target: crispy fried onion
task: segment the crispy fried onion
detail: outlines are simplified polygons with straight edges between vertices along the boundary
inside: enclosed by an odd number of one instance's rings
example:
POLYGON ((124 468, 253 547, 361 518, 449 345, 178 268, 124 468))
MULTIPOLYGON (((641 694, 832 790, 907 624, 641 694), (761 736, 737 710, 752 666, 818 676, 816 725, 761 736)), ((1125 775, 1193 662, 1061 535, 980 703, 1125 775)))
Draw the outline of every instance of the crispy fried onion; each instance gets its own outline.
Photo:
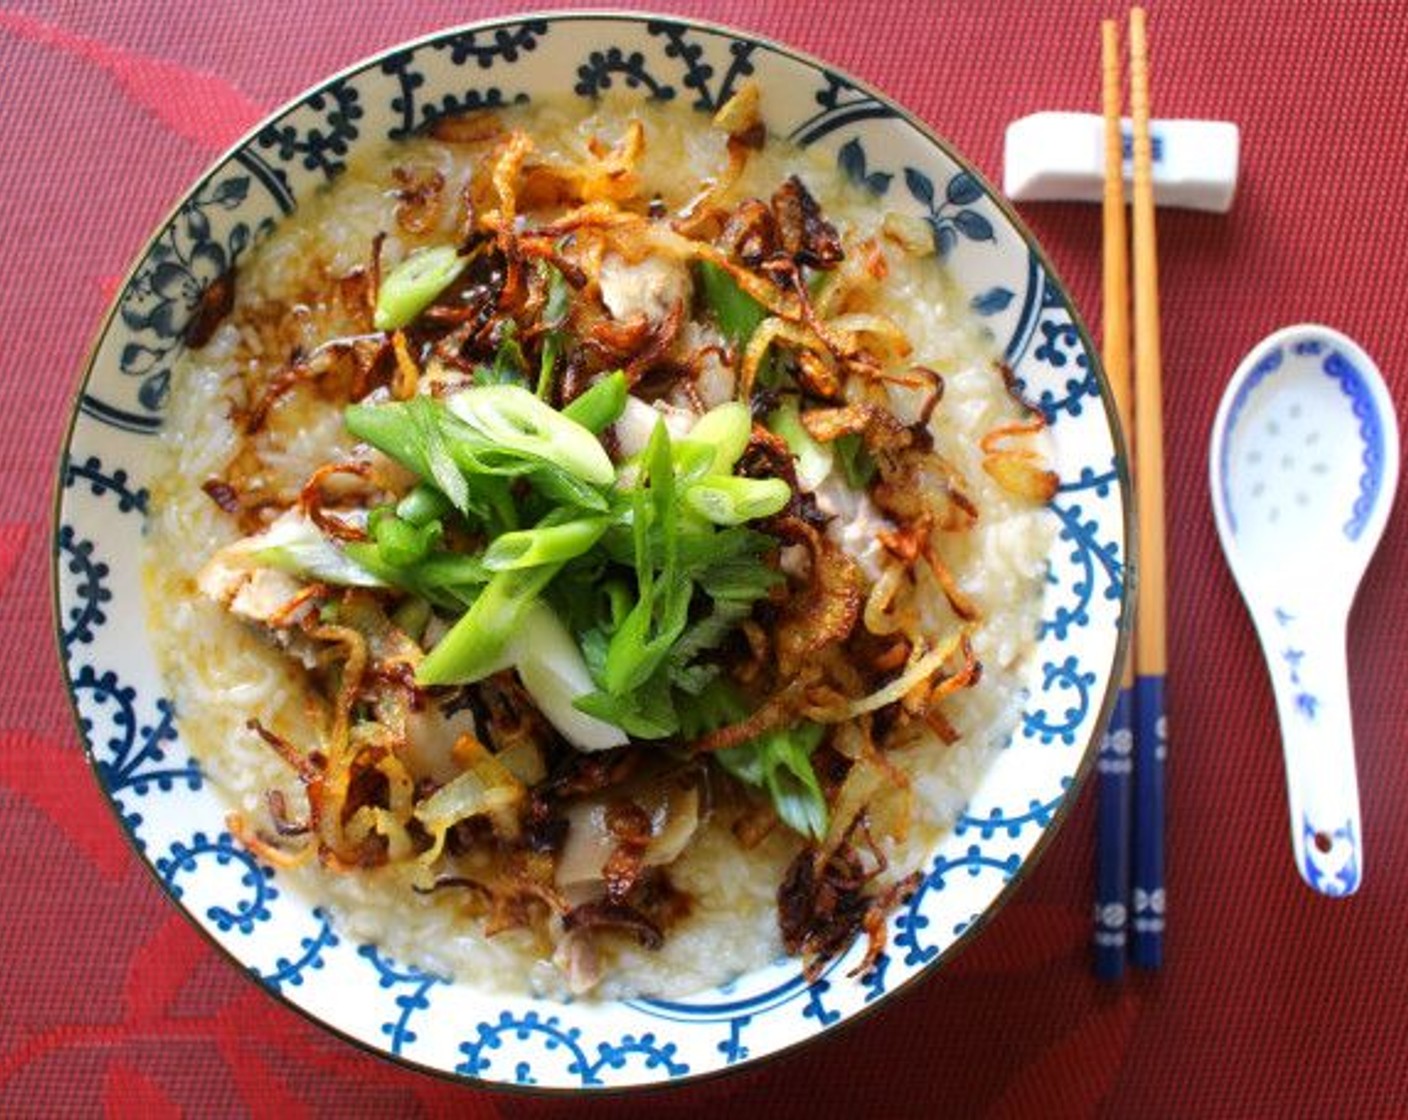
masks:
POLYGON ((830 318, 851 311, 859 311, 869 306, 872 298, 890 270, 883 248, 871 237, 848 252, 814 300, 815 313, 824 318, 830 318))
MULTIPOLYGON (((775 343, 786 343, 806 352, 826 351, 824 344, 818 336, 808 328, 781 316, 774 316, 766 319, 755 329, 744 351, 741 366, 738 390, 739 397, 744 400, 750 399, 761 366, 769 351, 775 343)), ((840 390, 838 381, 834 390, 825 394, 829 396, 840 390)), ((828 390, 831 382, 826 382, 828 390)))
POLYGON ((830 826, 819 850, 828 856, 842 845, 862 812, 867 814, 867 827, 897 842, 907 839, 912 810, 913 788, 908 775, 893 763, 878 748, 873 737, 873 716, 864 716, 837 729, 830 742, 837 754, 852 759, 852 764, 840 786, 830 800, 830 826))
POLYGON ((398 400, 408 400, 416 395, 421 374, 420 366, 412 354, 404 332, 397 329, 391 337, 396 364, 396 371, 391 384, 392 396, 398 400))
MULTIPOLYGON (((328 536, 342 540, 366 540, 366 531, 344 517, 329 513, 325 508, 329 498, 327 491, 329 480, 342 476, 365 481, 371 474, 371 465, 362 459, 327 463, 316 469, 304 484, 299 497, 299 506, 312 522, 328 536)), ((341 487, 343 493, 364 491, 367 487, 360 483, 349 486, 344 482, 341 487)))
MULTIPOLYGON (((926 511, 917 518, 894 529, 880 531, 876 536, 898 564, 886 564, 887 573, 912 568, 918 559, 923 559, 955 614, 964 621, 977 621, 979 614, 976 604, 960 587, 950 568, 940 557, 932 532, 933 515, 926 511)), ((867 625, 874 634, 892 633, 899 627, 888 625, 884 614, 899 587, 898 576, 892 576, 887 580, 881 597, 868 600, 868 608, 878 613, 867 615, 867 625)))
POLYGON ((799 264, 818 269, 831 269, 844 257, 839 235, 835 227, 823 217, 820 206, 797 176, 793 174, 776 190, 772 198, 772 208, 776 217, 780 249, 799 264))
MULTIPOLYGON (((812 847, 804 848, 790 864, 778 892, 779 929, 787 952, 803 957, 803 973, 808 982, 818 979, 828 962, 845 951, 862 931, 868 936, 867 951, 853 975, 864 975, 874 967, 885 947, 885 928, 889 913, 916 890, 923 876, 918 872, 873 892, 869 889, 886 868, 883 857, 872 842, 869 846, 873 857, 867 861, 849 839, 828 853, 812 847)), ((857 817, 850 835, 865 831, 857 817)))
POLYGON ((766 130, 762 119, 760 91, 756 82, 749 81, 741 84, 733 96, 721 106, 712 119, 713 126, 727 134, 726 150, 727 162, 720 172, 704 181, 703 187, 683 208, 673 227, 680 232, 692 236, 701 234, 718 219, 718 210, 745 170, 750 153, 763 147, 766 139, 766 130))
POLYGON ((903 425, 889 410, 874 404, 860 402, 839 407, 812 409, 801 413, 801 420, 809 435, 819 443, 828 443, 847 435, 859 434, 873 453, 890 454, 910 448, 915 442, 914 433, 903 425))
POLYGON ((964 653, 964 668, 958 672, 971 672, 972 659, 969 627, 964 625, 928 649, 915 645, 906 666, 898 677, 870 694, 852 701, 847 705, 844 718, 851 719, 886 707, 891 704, 909 700, 912 695, 923 697, 926 706, 932 691, 932 680, 940 673, 956 654, 964 653))
POLYGON ((410 703, 416 698, 412 672, 421 655, 419 647, 387 619, 374 597, 365 591, 348 591, 338 603, 337 624, 317 621, 316 614, 306 616, 308 637, 319 644, 317 662, 336 684, 330 712, 316 750, 304 751, 255 720, 248 726, 291 767, 304 787, 309 805, 309 846, 329 868, 339 870, 416 860, 421 883, 431 882, 430 865, 443 850, 449 830, 467 818, 487 816, 498 834, 511 840, 519 828, 516 812, 526 791, 498 759, 468 734, 455 743, 455 758, 463 770, 452 780, 423 794, 402 755, 410 703))
POLYGON ((422 167, 397 166, 392 169, 392 177, 397 185, 393 194, 396 199, 395 218, 401 229, 410 234, 421 235, 429 233, 439 224, 443 210, 445 178, 438 169, 422 167))
POLYGON ((319 385, 324 395, 342 404, 359 400, 382 380, 382 359, 387 354, 388 340, 384 334, 367 334, 335 339, 325 342, 304 358, 295 361, 269 379, 253 406, 237 412, 236 417, 247 435, 255 434, 265 426, 274 407, 300 384, 311 383, 319 385))
POLYGON ((910 346, 900 327, 887 317, 873 312, 854 312, 826 321, 812 307, 806 287, 789 261, 779 265, 772 261, 768 267, 775 273, 781 270, 794 292, 793 300, 758 300, 775 313, 756 328, 745 350, 741 366, 739 397, 749 399, 764 359, 773 345, 785 345, 793 351, 799 384, 811 395, 833 401, 841 398, 843 374, 856 373, 868 381, 896 383, 911 387, 921 387, 927 383, 915 374, 889 371, 887 361, 909 355, 910 346))
POLYGON ((645 148, 644 125, 633 119, 617 142, 609 147, 597 136, 588 141, 588 157, 580 162, 528 161, 533 145, 527 134, 514 130, 501 139, 491 180, 499 209, 484 214, 480 221, 485 227, 505 231, 519 212, 597 203, 619 206, 636 198, 640 189, 636 167, 645 148))
POLYGON ((1044 466, 1043 455, 1021 441, 1044 430, 1046 425, 1042 415, 1038 413, 1025 420, 1004 424, 986 433, 980 442, 983 469, 1008 493, 1027 500, 1045 503, 1054 497, 1060 483, 1055 472, 1044 466))
POLYGON ((783 609, 775 630, 774 643, 780 671, 784 677, 796 676, 801 667, 827 647, 843 642, 850 635, 860 613, 863 600, 863 580, 856 562, 828 537, 801 521, 797 521, 795 531, 811 555, 811 575, 804 593, 794 596, 783 609))
MULTIPOLYGON (((958 532, 972 527, 978 516, 978 508, 968 496, 965 481, 955 467, 931 449, 931 438, 922 415, 921 422, 907 427, 887 409, 864 401, 840 407, 812 409, 801 413, 801 421, 811 438, 826 444, 849 435, 859 435, 874 458, 881 474, 869 492, 879 508, 902 525, 925 524, 940 532, 958 532)), ((931 386, 924 411, 931 411, 941 390, 931 386)))
POLYGON ((428 869, 440 855, 450 829, 461 821, 482 816, 490 818, 497 834, 508 839, 517 837, 520 824, 518 811, 526 798, 526 787, 473 734, 463 734, 454 746, 455 757, 465 767, 458 775, 415 806, 414 815, 432 837, 431 846, 418 858, 421 866, 428 869))
POLYGON ((332 724, 325 737, 320 773, 306 783, 313 828, 324 864, 333 868, 355 866, 358 861, 350 857, 344 830, 344 811, 347 806, 355 760, 350 737, 351 711, 357 700, 368 659, 366 643, 361 634, 350 628, 331 625, 320 625, 311 630, 311 638, 329 644, 322 657, 325 662, 336 664, 341 682, 334 699, 332 724))
POLYGON ((694 751, 701 754, 732 748, 756 738, 765 732, 790 722, 805 703, 808 686, 816 681, 818 674, 813 670, 789 682, 776 694, 763 703, 744 719, 707 733, 690 744, 694 751))
POLYGON ((683 303, 677 301, 662 319, 651 320, 641 313, 623 322, 604 317, 594 322, 583 339, 583 345, 598 356, 604 368, 615 367, 623 369, 630 384, 634 387, 668 352, 679 333, 684 320, 685 311, 683 303))
POLYGON ((504 131, 503 124, 493 111, 476 111, 437 119, 430 127, 429 132, 432 137, 445 143, 471 145, 498 139, 504 131))

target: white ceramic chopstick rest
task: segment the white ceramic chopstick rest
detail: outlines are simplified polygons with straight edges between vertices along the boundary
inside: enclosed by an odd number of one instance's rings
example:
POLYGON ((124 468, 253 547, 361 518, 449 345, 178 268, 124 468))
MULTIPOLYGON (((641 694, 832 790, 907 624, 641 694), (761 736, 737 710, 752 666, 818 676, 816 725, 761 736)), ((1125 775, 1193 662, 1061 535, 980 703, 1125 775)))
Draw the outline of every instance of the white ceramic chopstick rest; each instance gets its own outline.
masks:
POLYGON ((1398 481, 1399 439, 1391 398, 1374 363, 1357 344, 1327 327, 1300 325, 1274 333, 1252 350, 1233 375, 1215 418, 1210 449, 1211 501, 1224 552, 1252 617, 1269 666, 1283 740, 1293 848, 1297 867, 1307 884, 1324 895, 1351 895, 1363 881, 1364 859, 1346 659, 1346 627, 1357 587, 1385 526, 1398 481))
MULTIPOLYGON (((1097 202, 1102 199, 1105 155, 1103 117, 1093 114, 1065 112, 1039 112, 1011 122, 1006 130, 1004 150, 1004 192, 1015 201, 1066 201, 1097 202)), ((1235 195, 1239 166, 1239 128, 1232 122, 1202 120, 1153 120, 1150 125, 1155 203, 1159 206, 1217 212, 1229 211, 1235 195)), ((1131 123, 1123 120, 1125 161, 1123 171, 1127 198, 1132 184, 1131 123)))

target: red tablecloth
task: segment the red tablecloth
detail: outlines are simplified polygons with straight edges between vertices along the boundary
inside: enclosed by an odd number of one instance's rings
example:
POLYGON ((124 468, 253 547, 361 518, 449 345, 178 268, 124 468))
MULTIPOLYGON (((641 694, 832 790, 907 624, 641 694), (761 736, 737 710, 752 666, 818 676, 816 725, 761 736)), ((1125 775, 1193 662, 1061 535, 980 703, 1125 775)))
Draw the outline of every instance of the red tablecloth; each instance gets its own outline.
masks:
MULTIPOLYGON (((1402 412, 1408 397, 1408 97, 1408 11, 1385 2, 1200 3, 1152 0, 1156 112, 1237 120, 1244 128, 1241 193, 1231 216, 1160 213, 1170 531, 1170 927, 1164 972, 1103 988, 1090 977, 1087 944, 1092 872, 1092 788, 1015 902, 943 974, 866 1022, 794 1056, 716 1083, 643 1100, 598 1102, 600 1115, 686 1111, 703 1105, 771 1116, 980 1114, 1363 1115, 1408 1112, 1408 698, 1400 656, 1408 624, 1408 518, 1398 509, 1357 605, 1350 645, 1367 859, 1365 886, 1351 901, 1329 902, 1303 888, 1291 864, 1274 709, 1250 626, 1218 553, 1204 482, 1208 429, 1222 385, 1247 347, 1277 325, 1316 318, 1354 334, 1382 364, 1402 412)), ((408 1072, 337 1041, 278 1004, 214 953, 159 892, 123 840, 83 763, 62 691, 51 632, 48 582, 53 466, 84 353, 115 285, 152 225, 213 157, 266 111, 324 74, 405 37, 521 6, 515 3, 141 3, 30 3, 0 7, 0 209, 5 280, 0 298, 0 643, 5 671, 0 707, 0 1115, 348 1114, 561 1115, 567 1105, 469 1089, 408 1072)), ((1099 17, 1118 4, 1040 0, 784 4, 750 0, 676 0, 675 9, 754 30, 831 59, 906 103, 997 179, 1004 123, 1037 108, 1095 108, 1099 17)), ((1031 206, 1025 212, 1094 327, 1098 327, 1099 212, 1095 207, 1031 206)))

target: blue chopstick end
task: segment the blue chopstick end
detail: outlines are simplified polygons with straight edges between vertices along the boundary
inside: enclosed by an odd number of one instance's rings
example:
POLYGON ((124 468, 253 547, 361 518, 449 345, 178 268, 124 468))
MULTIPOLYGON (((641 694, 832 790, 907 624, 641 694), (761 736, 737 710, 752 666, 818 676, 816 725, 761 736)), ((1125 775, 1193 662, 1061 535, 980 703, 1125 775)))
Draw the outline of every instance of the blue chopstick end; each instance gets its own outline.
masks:
POLYGON ((1126 965, 1126 930, 1130 884, 1131 776, 1133 765, 1133 698, 1130 689, 1120 689, 1097 762, 1099 789, 1097 812, 1096 893, 1093 940, 1095 975, 1101 980, 1116 981, 1123 977, 1126 965))
POLYGON ((1164 829, 1165 809, 1164 771, 1167 748, 1163 676, 1139 676, 1136 680, 1136 729, 1133 825, 1133 878, 1130 947, 1130 959, 1141 969, 1156 970, 1162 966, 1166 914, 1164 829))
POLYGON ((1136 932, 1131 948, 1130 957, 1134 965, 1143 970, 1152 971, 1161 969, 1163 962, 1163 939, 1161 934, 1142 937, 1136 932))
POLYGON ((1110 935, 1097 931, 1093 959, 1093 970, 1096 977, 1103 981, 1114 982, 1122 979, 1126 969, 1126 948, 1122 931, 1117 940, 1103 940, 1110 935))

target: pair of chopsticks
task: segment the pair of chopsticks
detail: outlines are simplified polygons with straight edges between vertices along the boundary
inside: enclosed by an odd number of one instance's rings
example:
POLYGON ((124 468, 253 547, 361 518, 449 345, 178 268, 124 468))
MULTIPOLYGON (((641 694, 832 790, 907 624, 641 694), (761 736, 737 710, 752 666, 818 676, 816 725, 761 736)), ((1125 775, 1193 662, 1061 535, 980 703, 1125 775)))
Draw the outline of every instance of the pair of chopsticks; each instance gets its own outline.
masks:
POLYGON ((1123 180, 1123 142, 1118 31, 1114 21, 1102 21, 1102 95, 1106 143, 1103 212, 1103 361, 1125 432, 1133 435, 1140 568, 1137 592, 1133 664, 1128 664, 1098 762, 1099 788, 1094 946, 1096 975, 1113 980, 1123 975, 1127 954, 1139 967, 1158 968, 1162 961, 1165 914, 1164 867, 1164 803, 1166 631, 1161 367, 1150 118, 1148 49, 1145 10, 1137 7, 1129 12, 1130 111, 1133 134, 1132 249, 1133 263, 1133 380, 1131 384, 1130 279, 1123 180))

